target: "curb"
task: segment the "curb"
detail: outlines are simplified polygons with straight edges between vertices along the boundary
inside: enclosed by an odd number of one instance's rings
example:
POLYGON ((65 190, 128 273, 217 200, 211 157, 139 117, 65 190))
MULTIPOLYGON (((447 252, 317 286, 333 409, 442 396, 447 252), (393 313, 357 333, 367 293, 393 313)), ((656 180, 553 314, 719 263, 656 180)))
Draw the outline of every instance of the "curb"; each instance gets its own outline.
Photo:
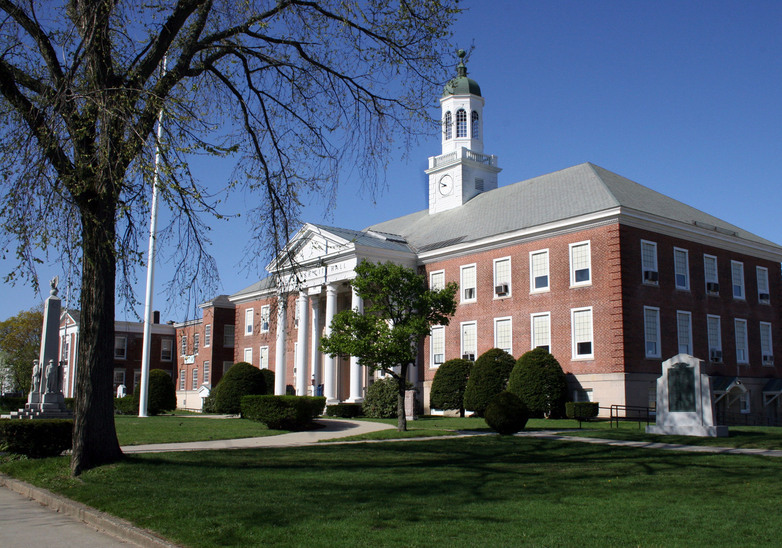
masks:
POLYGON ((5 475, 0 473, 0 485, 39 503, 53 511, 67 515, 91 527, 118 539, 145 548, 179 548, 179 546, 163 539, 148 530, 142 529, 123 519, 118 518, 62 496, 5 475))

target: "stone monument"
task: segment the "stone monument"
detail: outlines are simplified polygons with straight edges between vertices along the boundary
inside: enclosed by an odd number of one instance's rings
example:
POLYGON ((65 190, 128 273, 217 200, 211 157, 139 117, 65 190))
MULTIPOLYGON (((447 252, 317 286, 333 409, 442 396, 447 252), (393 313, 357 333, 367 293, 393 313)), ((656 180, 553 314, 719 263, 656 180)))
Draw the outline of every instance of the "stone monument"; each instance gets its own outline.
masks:
POLYGON ((728 427, 715 425, 715 416, 712 398, 711 380, 709 376, 702 372, 702 360, 687 354, 679 354, 662 363, 662 375, 657 381, 656 425, 646 427, 646 433, 673 435, 683 435, 709 437, 724 437, 728 435, 728 427))

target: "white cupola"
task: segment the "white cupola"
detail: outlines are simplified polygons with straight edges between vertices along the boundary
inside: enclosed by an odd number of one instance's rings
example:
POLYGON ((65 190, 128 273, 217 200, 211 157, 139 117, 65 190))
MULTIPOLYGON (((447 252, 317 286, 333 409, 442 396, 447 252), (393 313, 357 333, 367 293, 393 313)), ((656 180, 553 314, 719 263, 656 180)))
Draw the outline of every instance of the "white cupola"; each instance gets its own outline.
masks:
POLYGON ((436 213, 461 206, 479 193, 497 188, 497 175, 500 170, 497 166, 497 157, 483 154, 483 110, 484 102, 478 83, 467 77, 467 69, 464 60, 466 53, 459 49, 458 54, 460 59, 457 69, 457 76, 446 84, 440 101, 443 125, 441 155, 429 158, 429 169, 425 170, 429 178, 429 213, 436 213))

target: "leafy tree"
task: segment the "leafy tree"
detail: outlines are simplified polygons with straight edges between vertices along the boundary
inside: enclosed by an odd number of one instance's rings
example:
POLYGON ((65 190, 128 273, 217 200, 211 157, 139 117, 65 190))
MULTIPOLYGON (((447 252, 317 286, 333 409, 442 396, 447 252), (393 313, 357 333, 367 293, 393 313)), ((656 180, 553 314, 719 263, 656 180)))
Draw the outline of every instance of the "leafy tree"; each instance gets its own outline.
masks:
MULTIPOLYGON (((140 256, 137 241, 147 224, 157 145, 160 149, 159 198, 177 212, 171 225, 160 232, 174 244, 173 262, 181 264, 170 286, 189 296, 188 287, 213 291, 216 268, 206 250, 204 213, 221 217, 215 206, 223 199, 194 177, 187 164, 194 154, 229 155, 237 161, 234 176, 225 187, 258 192, 260 205, 249 217, 265 219, 246 240, 265 243, 274 251, 288 240, 304 197, 311 193, 333 201, 342 167, 352 166, 373 192, 395 135, 410 138, 437 127, 427 114, 432 98, 447 76, 443 60, 457 0, 401 0, 397 2, 365 2, 357 0, 179 0, 171 3, 122 0, 0 1, 0 225, 0 246, 15 246, 21 267, 6 279, 27 279, 37 286, 34 266, 50 248, 62 252, 62 262, 78 273, 82 319, 78 353, 75 419, 71 468, 72 474, 122 458, 114 427, 112 393, 113 334, 116 297, 134 303, 131 282, 140 256), (159 140, 155 125, 162 111, 166 120, 159 140)), ((258 265, 267 258, 261 253, 247 253, 258 265)))
POLYGON ((565 416, 565 403, 567 399, 567 383, 565 374, 556 358, 546 350, 541 348, 537 348, 523 354, 518 360, 511 373, 508 384, 508 391, 518 396, 528 408, 532 417, 542 417, 561 418, 565 416))
POLYGON ((0 351, 2 358, 4 372, 14 389, 26 394, 30 391, 33 362, 39 358, 43 318, 41 307, 22 312, 0 323, 0 351))
POLYGON ((430 407, 437 409, 459 409, 461 418, 465 416, 464 395, 473 362, 469 360, 459 359, 447 360, 440 366, 435 374, 431 387, 430 396, 430 407))
POLYGON ((339 354, 357 357, 362 365, 373 371, 383 371, 396 380, 398 429, 402 431, 406 430, 406 419, 404 409, 404 397, 409 366, 415 362, 420 342, 428 335, 433 325, 449 325, 450 317, 455 313, 457 284, 450 283, 440 290, 428 289, 425 276, 417 274, 414 270, 390 263, 378 264, 363 261, 355 268, 356 276, 351 283, 356 292, 365 301, 365 312, 362 314, 354 310, 344 310, 335 316, 331 324, 331 335, 321 338, 321 350, 334 357, 339 354))
POLYGON ((471 410, 479 417, 483 417, 487 406, 492 399, 506 388, 509 376, 515 364, 514 358, 503 350, 496 348, 487 351, 478 358, 473 366, 464 394, 464 408, 471 410))

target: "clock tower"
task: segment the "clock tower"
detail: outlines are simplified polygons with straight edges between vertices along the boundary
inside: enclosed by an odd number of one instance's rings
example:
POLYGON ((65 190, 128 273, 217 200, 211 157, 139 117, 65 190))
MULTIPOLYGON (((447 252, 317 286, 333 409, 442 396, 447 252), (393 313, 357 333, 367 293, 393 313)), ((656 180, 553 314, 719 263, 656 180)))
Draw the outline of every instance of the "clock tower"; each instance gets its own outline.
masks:
POLYGON ((497 188, 497 175, 501 170, 497 165, 497 156, 483 154, 483 108, 484 104, 479 85, 473 80, 467 77, 467 70, 464 62, 465 50, 459 50, 458 54, 460 61, 457 67, 457 76, 447 83, 440 100, 442 117, 442 155, 429 157, 429 167, 426 171, 429 178, 429 213, 433 214, 461 206, 479 193, 497 188))

